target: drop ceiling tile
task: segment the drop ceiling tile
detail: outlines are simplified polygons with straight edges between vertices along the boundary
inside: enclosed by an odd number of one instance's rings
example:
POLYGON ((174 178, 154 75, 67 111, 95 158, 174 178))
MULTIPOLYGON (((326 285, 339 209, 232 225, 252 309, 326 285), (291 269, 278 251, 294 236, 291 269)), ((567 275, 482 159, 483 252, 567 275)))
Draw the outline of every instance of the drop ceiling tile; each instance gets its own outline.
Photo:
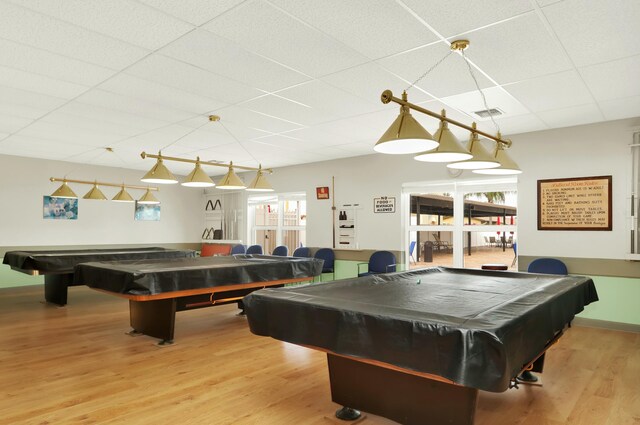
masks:
MULTIPOLYGON (((210 71, 253 87, 263 90, 273 91, 309 80, 307 76, 243 49, 239 46, 212 33, 202 30, 196 30, 177 40, 158 52, 163 54, 210 71)), ((247 28, 246 24, 243 28, 247 28)))
POLYGON ((30 73, 43 75, 59 80, 73 83, 81 85, 92 86, 112 76, 116 72, 113 70, 66 57, 22 44, 6 40, 0 39, 0 65, 25 71, 30 73))
POLYGON ((110 79, 99 86, 100 89, 117 94, 129 96, 160 105, 194 113, 205 113, 217 109, 226 105, 224 103, 210 98, 189 93, 185 91, 176 89, 160 84, 124 74, 120 74, 110 79))
POLYGON ((602 110, 606 120, 614 120, 635 117, 640 117, 640 96, 630 96, 632 97, 608 100, 599 102, 600 109, 602 110))
POLYGON ((76 99, 77 102, 115 110, 130 114, 134 117, 141 116, 157 119, 163 121, 174 122, 195 117, 193 113, 139 99, 124 95, 121 95, 98 89, 94 89, 89 92, 82 95, 76 99))
POLYGON ((186 135, 175 143, 186 150, 207 149, 222 145, 226 145, 230 143, 236 143, 234 139, 229 135, 217 134, 207 131, 195 131, 186 135))
POLYGON ((0 133, 6 133, 4 134, 12 133, 16 132, 32 123, 33 121, 32 119, 19 117, 6 114, 0 113, 0 133))
POLYGON ((122 69, 145 56, 149 51, 109 37, 85 29, 9 3, 0 3, 0 37, 6 39, 43 49, 69 57, 113 69, 122 69))
POLYGON ((150 7, 135 2, 124 0, 67 0, 63 1, 33 0, 8 0, 12 3, 69 23, 148 49, 155 50, 191 30, 193 26, 150 7))
POLYGON ((46 138, 32 137, 20 134, 11 136, 0 143, 0 153, 23 156, 24 155, 42 157, 34 154, 41 153, 46 155, 57 154, 55 159, 60 159, 87 151, 87 146, 70 143, 66 143, 46 138))
POLYGON ((371 147, 373 150, 373 145, 382 135, 388 128, 398 115, 398 109, 394 107, 390 107, 389 109, 373 113, 365 114, 322 124, 315 127, 323 133, 336 135, 335 137, 342 139, 344 144, 346 142, 350 143, 353 142, 364 141, 372 143, 371 147))
POLYGON ((38 118, 50 111, 44 108, 31 106, 27 105, 18 105, 6 102, 0 99, 0 115, 6 115, 18 117, 23 118, 27 118, 33 120, 38 118))
MULTIPOLYGON (((390 89, 398 96, 407 88, 410 83, 402 80, 395 75, 383 69, 377 63, 371 62, 342 71, 321 78, 321 80, 348 93, 370 102, 373 104, 378 103, 381 105, 380 96, 384 90, 390 89)), ((433 98, 419 90, 415 89, 410 91, 411 101, 415 103, 432 100, 433 98)))
MULTIPOLYGON (((500 87, 493 87, 482 90, 489 108, 499 108, 503 113, 500 117, 514 116, 528 113, 529 111, 517 100, 507 93, 500 87)), ((440 99, 443 103, 467 114, 477 122, 490 121, 491 117, 483 118, 475 114, 475 112, 487 109, 479 92, 474 91, 453 96, 447 97, 440 99)))
POLYGON ((332 115, 327 111, 317 108, 312 107, 275 95, 268 95, 241 104, 241 107, 257 112, 274 116, 283 119, 305 125, 312 125, 337 119, 337 117, 332 115))
POLYGON ((88 104, 76 101, 72 101, 58 109, 56 112, 63 113, 75 116, 78 120, 91 119, 98 119, 102 122, 117 126, 122 125, 138 131, 149 131, 160 127, 167 126, 169 122, 141 116, 142 115, 134 115, 116 110, 88 104))
POLYGON ((579 71, 595 98, 600 101, 633 96, 640 95, 640 55, 582 68, 579 71))
MULTIPOLYGON (((333 134, 323 129, 321 129, 317 126, 309 127, 293 130, 282 134, 305 141, 307 144, 311 144, 316 147, 327 147, 354 141, 350 138, 337 134, 333 134)), ((331 127, 331 123, 327 126, 331 127)), ((361 137, 360 133, 357 137, 361 137)))
POLYGON ((402 0, 406 5, 444 37, 449 37, 520 15, 533 9, 529 0, 484 0, 480 2, 463 0, 444 1, 436 0, 402 0))
POLYGON ((38 121, 21 131, 20 135, 37 138, 43 138, 51 140, 55 143, 59 142, 83 145, 93 147, 100 147, 109 146, 120 139, 120 136, 105 132, 97 133, 91 130, 74 127, 67 125, 56 124, 42 121, 38 121))
POLYGON ((320 2, 312 0, 271 0, 271 3, 283 9, 312 26, 368 57, 374 59, 408 50, 437 40, 436 35, 414 18, 402 7, 396 3, 383 0, 354 0, 346 2, 341 0, 327 0, 320 2))
MULTIPOLYGON (((452 53, 434 69, 420 80, 416 85, 436 97, 444 97, 475 90, 476 86, 462 57, 456 53, 452 53)), ((427 71, 450 52, 450 48, 443 43, 439 43, 377 61, 382 67, 399 76, 412 84, 418 80, 427 71)), ((476 77, 481 88, 485 88, 494 85, 486 78, 475 70, 476 77)), ((409 92, 409 100, 412 101, 411 92, 409 92)), ((402 93, 395 93, 398 97, 402 93)))
POLYGON ((559 109, 572 106, 581 105, 593 102, 593 97, 576 71, 573 70, 536 78, 504 86, 504 88, 533 112, 554 109, 559 109))
MULTIPOLYGON (((56 108, 64 104, 67 100, 61 98, 19 89, 8 87, 0 86, 0 106, 9 106, 13 105, 33 109, 39 111, 40 115, 56 108)), ((39 115, 36 113, 32 115, 39 115)))
POLYGON ((337 117, 345 117, 358 115, 382 109, 383 104, 376 102, 368 102, 364 100, 318 80, 314 80, 276 93, 287 98, 304 104, 312 108, 326 112, 337 117))
POLYGON ((537 4, 541 7, 545 7, 550 5, 565 0, 536 0, 537 4))
POLYGON ((354 156, 375 154, 376 153, 373 149, 374 145, 368 142, 357 142, 353 143, 336 146, 336 148, 349 152, 354 156))
MULTIPOLYGON (((496 120, 500 128, 503 135, 507 137, 517 134, 544 130, 549 128, 546 124, 539 119, 535 114, 525 114, 516 116, 503 118, 496 120)), ((496 131, 489 131, 490 134, 496 131)), ((516 138, 513 143, 517 143, 516 138)))
POLYGON ((260 113, 243 108, 234 106, 234 107, 225 108, 223 118, 225 121, 225 126, 227 122, 234 124, 251 128, 265 132, 277 133, 292 130, 297 128, 304 127, 301 124, 260 113))
POLYGON ((636 0, 620 0, 613 2, 602 1, 566 0, 544 8, 543 12, 566 50, 576 66, 580 67, 613 60, 629 56, 640 54, 640 43, 631 41, 640 40, 640 3, 636 0))
POLYGON ((70 99, 88 90, 87 86, 70 83, 45 76, 7 67, 0 66, 0 85, 52 96, 66 99, 70 99))
POLYGON ((605 119, 595 103, 588 104, 555 110, 545 111, 537 113, 538 117, 551 128, 565 127, 599 122, 605 119))
POLYGON ((151 55, 126 70, 127 74, 192 93, 229 103, 238 103, 263 94, 261 91, 220 75, 215 74, 197 67, 162 55, 151 55))
POLYGON ((86 117, 82 117, 57 110, 40 119, 44 122, 71 126, 93 131, 96 133, 107 133, 123 137, 133 136, 143 131, 138 126, 119 123, 115 123, 104 120, 101 116, 86 117))
MULTIPOLYGON (((140 152, 144 151, 148 153, 157 154, 158 151, 162 150, 162 152, 168 155, 169 148, 183 152, 193 151, 193 147, 186 146, 180 143, 194 128, 177 125, 168 125, 126 139, 118 141, 114 144, 117 148, 121 148, 129 146, 139 146, 140 152)), ((211 138, 211 145, 215 145, 215 139, 211 138)), ((202 135, 202 139, 210 135, 202 135)))
POLYGON ((504 84, 568 70, 572 67, 570 61, 540 20, 535 14, 528 14, 518 18, 490 27, 472 33, 472 44, 465 53, 478 66, 500 84, 504 84))
POLYGON ((208 0, 182 0, 178 2, 174 0, 139 0, 141 2, 172 15, 185 21, 199 26, 247 0, 218 0, 214 1, 208 0))
POLYGON ((202 27, 207 30, 237 44, 247 50, 278 62, 309 75, 317 77, 366 62, 367 58, 332 38, 304 24, 265 2, 257 1, 243 4, 202 27))
POLYGON ((275 149, 284 150, 290 153, 300 151, 307 150, 313 146, 313 144, 307 141, 295 138, 282 135, 275 135, 271 136, 266 136, 259 139, 254 140, 255 142, 267 144, 275 149))

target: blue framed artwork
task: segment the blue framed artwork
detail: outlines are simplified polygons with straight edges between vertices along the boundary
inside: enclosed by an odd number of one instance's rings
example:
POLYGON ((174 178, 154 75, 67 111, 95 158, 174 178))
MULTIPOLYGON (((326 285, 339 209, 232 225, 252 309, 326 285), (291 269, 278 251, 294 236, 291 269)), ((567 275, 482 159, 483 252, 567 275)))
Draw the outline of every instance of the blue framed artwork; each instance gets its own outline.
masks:
POLYGON ((44 195, 43 198, 43 218, 46 219, 71 220, 77 220, 78 216, 78 198, 61 198, 44 195))
POLYGON ((160 204, 141 204, 136 201, 135 204, 135 212, 134 216, 135 220, 144 221, 160 221, 160 213, 161 211, 160 204))

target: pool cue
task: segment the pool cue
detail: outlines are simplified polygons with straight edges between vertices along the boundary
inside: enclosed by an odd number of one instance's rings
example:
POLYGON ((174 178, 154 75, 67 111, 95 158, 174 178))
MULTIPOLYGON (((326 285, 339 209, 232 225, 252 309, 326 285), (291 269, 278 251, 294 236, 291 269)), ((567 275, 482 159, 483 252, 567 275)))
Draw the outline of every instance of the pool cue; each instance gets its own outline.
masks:
POLYGON ((336 232, 335 213, 336 209, 335 202, 335 178, 336 177, 332 176, 332 186, 331 190, 332 194, 331 196, 332 202, 332 225, 333 245, 334 250, 336 247, 336 232))

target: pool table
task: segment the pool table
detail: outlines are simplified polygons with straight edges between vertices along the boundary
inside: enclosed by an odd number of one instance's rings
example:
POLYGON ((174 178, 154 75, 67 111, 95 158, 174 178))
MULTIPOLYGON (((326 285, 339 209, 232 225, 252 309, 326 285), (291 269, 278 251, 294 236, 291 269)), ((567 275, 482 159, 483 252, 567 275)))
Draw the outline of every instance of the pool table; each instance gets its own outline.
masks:
POLYGON ((599 300, 593 282, 589 277, 549 275, 435 267, 289 288, 260 290, 248 295, 244 301, 250 329, 253 333, 327 352, 332 400, 344 406, 335 414, 341 419, 354 419, 363 410, 406 424, 473 424, 478 390, 501 392, 516 384, 516 378, 524 369, 542 372, 545 351, 555 343, 585 305, 599 300))
POLYGON ((242 301, 244 296, 258 289, 308 281, 321 274, 323 261, 318 259, 260 255, 240 255, 229 256, 120 261, 83 263, 76 266, 74 281, 83 282, 91 288, 129 300, 132 335, 143 334, 160 339, 159 346, 174 343, 175 312, 238 302, 240 308, 244 308, 242 301))
POLYGON ((79 263, 94 261, 112 261, 136 259, 195 257, 195 250, 183 250, 167 249, 159 247, 145 247, 142 248, 90 249, 64 250, 18 251, 9 251, 4 254, 3 264, 9 265, 12 269, 30 275, 44 275, 44 284, 45 298, 47 302, 63 306, 67 304, 68 294, 68 286, 84 284, 80 281, 73 282, 74 267, 79 263))

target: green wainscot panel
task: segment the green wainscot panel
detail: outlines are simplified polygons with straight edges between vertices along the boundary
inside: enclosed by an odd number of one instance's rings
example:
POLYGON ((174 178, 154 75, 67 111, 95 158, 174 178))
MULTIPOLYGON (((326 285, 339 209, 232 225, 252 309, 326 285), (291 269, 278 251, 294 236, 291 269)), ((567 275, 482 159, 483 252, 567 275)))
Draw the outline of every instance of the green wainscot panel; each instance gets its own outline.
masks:
POLYGON ((9 266, 5 265, 0 265, 0 288, 5 288, 43 284, 44 284, 44 276, 32 276, 12 270, 9 266))
POLYGON ((580 313, 579 317, 591 319, 640 325, 640 278, 605 277, 601 276, 591 276, 594 281, 599 297, 599 301, 590 305, 586 306, 584 312, 580 313))

